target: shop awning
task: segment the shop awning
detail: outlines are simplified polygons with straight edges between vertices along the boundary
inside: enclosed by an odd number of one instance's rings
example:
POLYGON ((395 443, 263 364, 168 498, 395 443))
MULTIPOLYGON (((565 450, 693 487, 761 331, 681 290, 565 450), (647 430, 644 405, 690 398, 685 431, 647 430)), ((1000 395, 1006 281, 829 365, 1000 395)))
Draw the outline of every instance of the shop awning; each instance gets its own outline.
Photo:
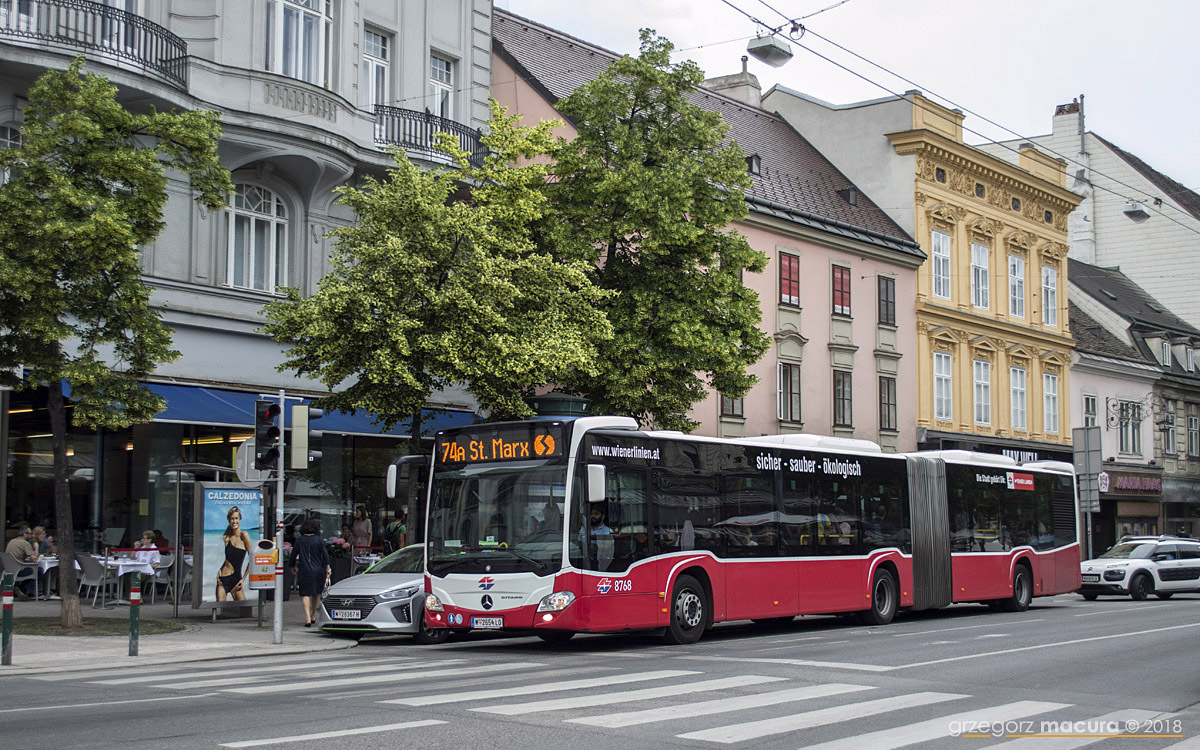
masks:
MULTIPOLYGON (((252 428, 254 420, 254 402, 259 399, 259 394, 214 388, 147 383, 148 388, 166 400, 168 406, 152 421, 252 428)), ((410 427, 407 418, 385 433, 379 425, 373 424, 374 415, 360 411, 355 414, 331 411, 312 425, 313 429, 339 434, 408 436, 410 427)), ((465 411, 440 411, 426 410, 423 414, 422 434, 429 436, 444 428, 470 424, 476 421, 475 415, 465 411)), ((291 409, 284 409, 284 429, 291 427, 291 409)), ((301 403, 288 400, 288 404, 301 403)))

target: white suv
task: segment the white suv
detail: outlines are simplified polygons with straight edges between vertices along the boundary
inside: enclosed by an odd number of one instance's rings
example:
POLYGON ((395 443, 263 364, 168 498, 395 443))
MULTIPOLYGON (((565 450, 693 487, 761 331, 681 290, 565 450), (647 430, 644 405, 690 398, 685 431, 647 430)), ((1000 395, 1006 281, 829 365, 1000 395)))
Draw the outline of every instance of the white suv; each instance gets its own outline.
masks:
POLYGON ((1118 543, 1097 558, 1081 562, 1081 587, 1078 592, 1086 599, 1093 600, 1102 595, 1128 595, 1135 600, 1144 600, 1152 593, 1161 599, 1168 599, 1176 592, 1200 592, 1200 540, 1170 536, 1123 537, 1118 543))

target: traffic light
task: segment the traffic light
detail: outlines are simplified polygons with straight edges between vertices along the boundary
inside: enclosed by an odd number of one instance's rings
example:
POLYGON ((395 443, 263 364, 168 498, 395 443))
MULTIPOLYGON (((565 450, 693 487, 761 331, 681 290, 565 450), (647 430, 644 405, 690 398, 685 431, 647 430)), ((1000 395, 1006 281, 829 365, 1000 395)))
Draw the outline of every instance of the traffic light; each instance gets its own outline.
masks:
POLYGON ((297 404, 292 406, 292 430, 290 448, 290 468, 294 470, 303 470, 308 468, 310 462, 320 459, 322 454, 319 448, 322 435, 322 431, 310 429, 311 422, 324 416, 324 410, 305 404, 297 404), (309 449, 312 444, 316 445, 319 449, 309 449))
POLYGON ((279 446, 280 428, 275 421, 281 414, 280 406, 275 402, 266 400, 255 400, 255 468, 264 471, 278 469, 280 454, 279 446))

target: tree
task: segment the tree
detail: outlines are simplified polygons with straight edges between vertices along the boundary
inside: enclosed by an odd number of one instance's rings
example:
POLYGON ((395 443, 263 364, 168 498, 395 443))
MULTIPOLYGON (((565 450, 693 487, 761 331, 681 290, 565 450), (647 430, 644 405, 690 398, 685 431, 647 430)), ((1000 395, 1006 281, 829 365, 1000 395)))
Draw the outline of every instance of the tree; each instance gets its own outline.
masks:
POLYGON ((575 139, 561 139, 551 153, 556 165, 547 189, 554 210, 548 217, 576 254, 591 250, 589 269, 596 286, 614 293, 597 301, 615 331, 612 338, 602 342, 596 368, 573 370, 562 383, 592 401, 592 412, 629 414, 667 429, 693 429, 686 413, 706 395, 705 384, 730 397, 742 397, 757 380, 745 370, 766 352, 770 339, 757 327, 762 318, 757 295, 742 284, 743 271, 762 272, 767 260, 728 224, 747 215, 743 191, 750 185, 744 156, 735 143, 724 140, 728 129, 718 113, 702 110, 689 98, 704 77, 695 63, 670 64, 671 43, 643 29, 640 57, 625 56, 557 104, 578 130, 575 139))
POLYGON ((597 344, 609 334, 609 326, 594 304, 605 295, 589 282, 587 261, 556 258, 531 233, 546 211, 545 164, 534 160, 548 149, 553 122, 525 129, 493 103, 489 134, 482 139, 491 152, 480 168, 470 166, 463 152, 447 136, 438 146, 452 156, 456 167, 425 172, 398 150, 385 181, 367 178, 362 188, 340 187, 338 200, 354 210, 358 223, 333 231, 337 241, 330 268, 314 295, 305 299, 298 289, 286 289, 286 299, 267 305, 265 332, 290 348, 282 368, 319 380, 332 390, 321 405, 342 411, 367 410, 388 428, 412 414, 413 439, 419 438, 419 416, 434 391, 461 382, 495 417, 521 417, 532 413, 524 400, 538 384, 561 381, 573 370, 593 372, 597 344), (462 192, 467 183, 475 186, 466 200, 462 192))
MULTIPOLYGON (((149 420, 164 407, 163 401, 140 383, 159 364, 179 356, 171 347, 171 331, 150 304, 150 289, 142 282, 138 245, 152 241, 163 227, 168 167, 187 175, 201 203, 213 210, 221 209, 233 187, 228 173, 218 162, 219 115, 208 111, 131 113, 117 101, 117 88, 101 76, 82 73, 83 58, 76 58, 66 71, 46 71, 29 91, 19 148, 0 151, 0 167, 5 177, 0 192, 0 279, 0 369, 24 365, 24 378, 3 372, 1 383, 19 388, 46 386, 52 435, 55 507, 59 553, 64 561, 74 560, 74 532, 67 473, 67 425, 63 381, 69 382, 75 426, 121 428, 149 420)), ((64 628, 82 626, 74 565, 58 566, 64 628)))

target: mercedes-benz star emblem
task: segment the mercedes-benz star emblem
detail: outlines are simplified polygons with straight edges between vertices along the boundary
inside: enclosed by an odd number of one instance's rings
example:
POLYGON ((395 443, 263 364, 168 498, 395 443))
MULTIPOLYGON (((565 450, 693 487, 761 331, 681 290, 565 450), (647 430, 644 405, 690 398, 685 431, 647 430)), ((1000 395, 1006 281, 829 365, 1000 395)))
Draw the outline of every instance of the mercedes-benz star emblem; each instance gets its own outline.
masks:
POLYGON ((481 604, 482 608, 486 610, 490 610, 493 605, 493 601, 491 596, 484 594, 481 599, 481 604))

